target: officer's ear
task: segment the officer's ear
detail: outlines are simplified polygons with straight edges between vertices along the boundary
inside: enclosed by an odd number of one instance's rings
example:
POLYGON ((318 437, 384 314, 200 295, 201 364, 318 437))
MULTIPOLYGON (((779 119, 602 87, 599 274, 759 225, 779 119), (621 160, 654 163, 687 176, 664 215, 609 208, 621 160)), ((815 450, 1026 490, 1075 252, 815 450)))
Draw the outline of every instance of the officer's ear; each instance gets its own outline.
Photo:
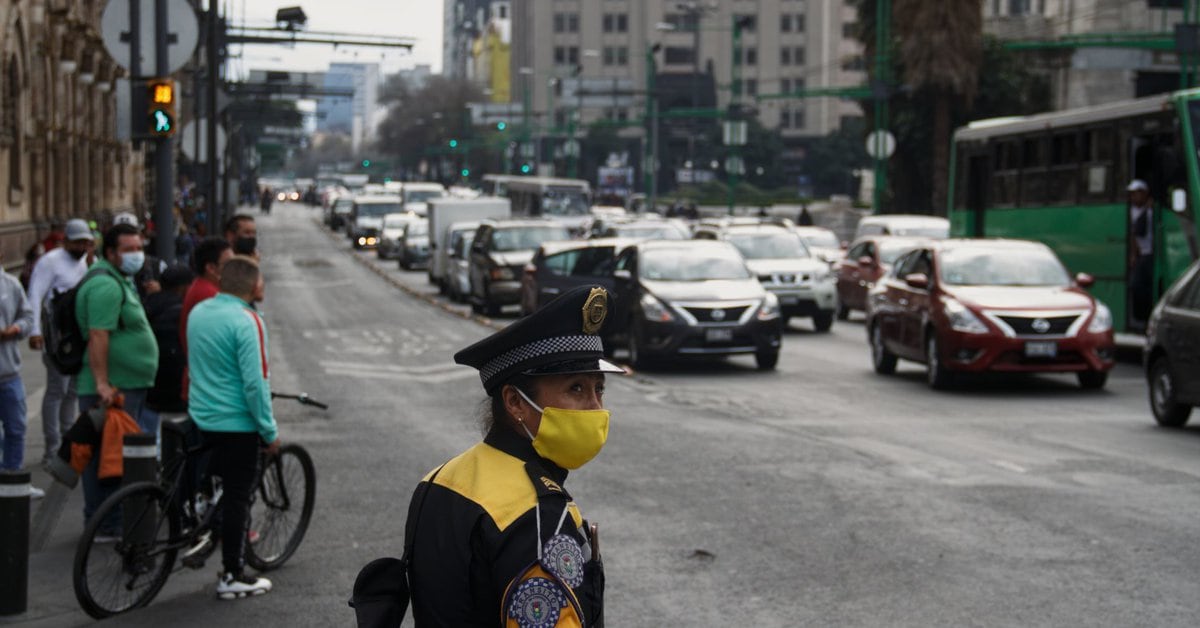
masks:
MULTIPOLYGON (((518 391, 517 387, 509 384, 503 385, 500 392, 504 407, 508 417, 523 420, 527 419, 526 415, 530 410, 527 404, 518 391)), ((502 419, 502 417, 494 417, 497 419, 502 419)))

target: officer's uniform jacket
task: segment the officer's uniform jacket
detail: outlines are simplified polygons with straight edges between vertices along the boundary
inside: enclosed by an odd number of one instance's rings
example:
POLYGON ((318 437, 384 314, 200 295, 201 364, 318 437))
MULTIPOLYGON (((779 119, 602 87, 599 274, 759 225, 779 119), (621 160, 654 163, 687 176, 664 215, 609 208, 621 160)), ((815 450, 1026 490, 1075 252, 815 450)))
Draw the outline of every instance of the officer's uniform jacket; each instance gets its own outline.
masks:
POLYGON ((497 426, 478 444, 429 474, 418 486, 410 504, 408 533, 415 535, 410 571, 413 613, 417 626, 497 626, 525 628, 559 626, 602 626, 603 567, 599 559, 593 560, 587 525, 563 484, 568 472, 536 454, 530 441, 504 426, 497 426))

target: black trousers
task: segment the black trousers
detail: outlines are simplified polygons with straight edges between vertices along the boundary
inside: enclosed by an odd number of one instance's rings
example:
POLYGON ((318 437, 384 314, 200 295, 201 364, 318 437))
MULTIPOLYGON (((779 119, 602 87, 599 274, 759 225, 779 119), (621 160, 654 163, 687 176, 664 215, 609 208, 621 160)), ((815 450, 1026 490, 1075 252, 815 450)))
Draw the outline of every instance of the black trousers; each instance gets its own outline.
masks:
POLYGON ((1136 259, 1132 268, 1130 283, 1131 291, 1131 302, 1133 318, 1143 324, 1147 321, 1154 306, 1153 295, 1153 255, 1139 255, 1136 259))
POLYGON ((244 554, 249 524, 250 502, 258 478, 261 442, 258 433, 203 432, 206 444, 211 446, 208 468, 209 474, 220 478, 223 493, 219 505, 221 546, 224 571, 240 575, 245 565, 244 554))

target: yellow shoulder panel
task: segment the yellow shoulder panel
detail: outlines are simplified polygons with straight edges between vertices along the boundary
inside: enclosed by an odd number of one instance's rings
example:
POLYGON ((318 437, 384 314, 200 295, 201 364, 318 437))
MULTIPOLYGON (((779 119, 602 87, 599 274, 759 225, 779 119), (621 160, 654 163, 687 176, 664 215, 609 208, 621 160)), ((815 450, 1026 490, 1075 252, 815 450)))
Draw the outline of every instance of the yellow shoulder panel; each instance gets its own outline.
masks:
POLYGON ((505 453, 485 443, 479 443, 447 463, 434 480, 435 484, 453 491, 481 506, 492 518, 500 530, 504 530, 523 514, 536 506, 537 495, 521 460, 505 453))

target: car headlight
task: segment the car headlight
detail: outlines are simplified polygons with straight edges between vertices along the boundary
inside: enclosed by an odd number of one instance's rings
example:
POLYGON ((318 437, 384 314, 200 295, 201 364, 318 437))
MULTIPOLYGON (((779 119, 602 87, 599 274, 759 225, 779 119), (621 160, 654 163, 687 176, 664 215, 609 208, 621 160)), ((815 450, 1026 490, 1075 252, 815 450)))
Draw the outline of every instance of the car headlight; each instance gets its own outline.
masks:
POLYGON ((644 294, 640 302, 644 317, 648 320, 665 323, 674 321, 674 316, 666 305, 650 294, 644 294))
POLYGON ((780 311, 779 299, 775 294, 768 292, 763 300, 758 312, 757 316, 759 320, 771 320, 779 317, 780 311))
POLYGON ((944 301, 944 309, 953 330, 964 333, 981 334, 988 333, 989 329, 972 311, 961 303, 955 300, 946 298, 944 301))
POLYGON ((514 274, 511 268, 504 266, 494 267, 490 272, 490 276, 493 281, 508 281, 514 279, 514 274))
POLYGON ((1106 333, 1112 329, 1112 315, 1110 310, 1106 305, 1097 302, 1096 307, 1091 320, 1088 326, 1088 333, 1106 333))

